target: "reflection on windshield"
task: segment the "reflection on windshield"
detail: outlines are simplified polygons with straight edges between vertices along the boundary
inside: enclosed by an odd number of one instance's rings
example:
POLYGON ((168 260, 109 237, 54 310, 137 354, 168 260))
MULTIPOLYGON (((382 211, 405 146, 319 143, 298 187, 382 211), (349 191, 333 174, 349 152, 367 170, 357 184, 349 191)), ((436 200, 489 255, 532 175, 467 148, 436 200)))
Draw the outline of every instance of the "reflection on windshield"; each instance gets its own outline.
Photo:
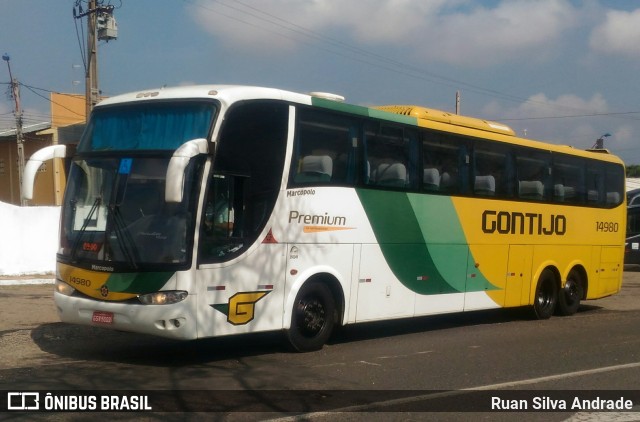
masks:
MULTIPOLYGON (((73 260, 79 259, 108 262, 132 268, 147 264, 174 264, 185 263, 187 259, 187 233, 191 226, 192 206, 194 201, 187 195, 181 204, 164 203, 165 175, 170 156, 158 157, 96 158, 74 161, 71 170, 63 209, 62 246, 61 254, 73 260)), ((188 181, 191 186, 194 168, 187 170, 188 181)))

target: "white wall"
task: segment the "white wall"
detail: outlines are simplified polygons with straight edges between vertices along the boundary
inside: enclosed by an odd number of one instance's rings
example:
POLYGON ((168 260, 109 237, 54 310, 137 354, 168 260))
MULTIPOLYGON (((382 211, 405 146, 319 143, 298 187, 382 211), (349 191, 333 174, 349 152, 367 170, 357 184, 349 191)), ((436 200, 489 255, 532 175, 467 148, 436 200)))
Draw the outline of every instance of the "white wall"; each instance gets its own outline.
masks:
POLYGON ((60 207, 20 207, 0 202, 0 276, 7 275, 21 275, 55 273, 56 254, 58 242, 60 207))

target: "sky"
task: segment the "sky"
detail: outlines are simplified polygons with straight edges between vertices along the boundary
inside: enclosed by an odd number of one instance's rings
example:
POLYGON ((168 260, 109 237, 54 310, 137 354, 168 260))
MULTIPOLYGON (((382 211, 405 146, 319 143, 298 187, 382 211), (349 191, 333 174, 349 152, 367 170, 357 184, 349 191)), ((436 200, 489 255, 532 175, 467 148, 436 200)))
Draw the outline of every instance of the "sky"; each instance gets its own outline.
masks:
MULTIPOLYGON (((640 1, 592 0, 223 0, 102 0, 102 5, 113 5, 119 33, 116 40, 98 43, 99 88, 105 96, 165 86, 218 83, 266 86, 306 93, 318 90, 343 95, 349 103, 364 105, 413 104, 454 112, 456 91, 460 91, 460 110, 465 115, 500 121, 512 127, 520 136, 587 149, 606 133, 605 146, 631 166, 640 162, 640 1)), ((86 19, 74 19, 73 10, 78 3, 86 10, 87 0, 0 0, 0 53, 9 53, 12 74, 20 83, 25 125, 49 120, 49 92, 84 94, 83 51, 80 46, 86 42, 86 19)), ((0 64, 0 129, 14 126, 13 101, 8 97, 9 77, 6 61, 0 64)))

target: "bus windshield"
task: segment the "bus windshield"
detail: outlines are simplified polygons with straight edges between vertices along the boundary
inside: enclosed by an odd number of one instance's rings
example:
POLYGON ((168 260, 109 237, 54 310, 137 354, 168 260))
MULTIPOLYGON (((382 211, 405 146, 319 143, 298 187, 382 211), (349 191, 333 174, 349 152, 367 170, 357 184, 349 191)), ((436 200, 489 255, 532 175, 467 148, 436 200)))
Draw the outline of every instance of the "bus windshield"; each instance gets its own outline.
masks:
POLYGON ((194 182, 200 173, 204 158, 194 159, 186 170, 185 186, 189 187, 181 204, 166 203, 164 199, 166 171, 173 151, 187 141, 197 138, 208 138, 216 111, 216 103, 209 101, 185 101, 179 102, 146 102, 96 108, 78 147, 78 154, 71 165, 62 213, 60 259, 72 262, 86 261, 87 265, 125 270, 135 270, 149 266, 182 266, 189 262, 193 245, 193 221, 195 214, 194 182))
POLYGON ((186 101, 175 103, 145 103, 97 108, 93 113, 88 127, 78 147, 78 152, 125 150, 174 150, 187 141, 198 138, 207 138, 210 130, 216 109, 215 103, 207 101, 186 101))
MULTIPOLYGON (((188 260, 193 228, 191 222, 195 213, 195 195, 188 193, 180 204, 166 203, 164 199, 165 175, 170 158, 168 154, 145 156, 77 158, 72 164, 63 208, 61 257, 71 261, 82 260, 93 263, 108 262, 110 267, 122 269, 137 269, 142 266, 164 264, 172 266, 183 264, 188 260)), ((195 186, 193 182, 199 171, 201 160, 195 159, 186 172, 185 186, 195 186)))

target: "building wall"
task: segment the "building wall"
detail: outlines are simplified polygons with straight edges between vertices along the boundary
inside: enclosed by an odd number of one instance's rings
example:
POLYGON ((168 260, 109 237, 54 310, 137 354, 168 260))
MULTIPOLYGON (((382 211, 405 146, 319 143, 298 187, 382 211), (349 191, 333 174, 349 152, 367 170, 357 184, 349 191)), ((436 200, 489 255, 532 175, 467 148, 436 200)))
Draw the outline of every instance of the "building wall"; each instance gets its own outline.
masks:
POLYGON ((15 144, 13 142, 13 150, 11 143, 7 141, 0 142, 0 202, 15 204, 14 198, 17 198, 16 194, 18 173, 17 168, 17 154, 15 144))
MULTIPOLYGON (((0 139, 0 201, 16 205, 20 205, 21 202, 19 181, 17 143, 15 137, 5 137, 0 139)), ((56 205, 55 201, 54 178, 56 174, 53 163, 49 162, 42 166, 36 179, 36 183, 34 187, 34 199, 30 205, 56 205)), ((33 153, 42 148, 52 144, 52 135, 37 135, 34 133, 24 133, 24 143, 25 163, 33 153)))
POLYGON ((85 113, 86 109, 85 104, 85 95, 53 93, 51 95, 51 125, 52 129, 55 129, 79 123, 85 122, 85 113))
MULTIPOLYGON (((35 132, 24 132, 24 140, 25 164, 34 152, 46 146, 58 144, 67 144, 70 151, 78 143, 85 120, 85 95, 51 93, 51 125, 47 129, 35 132)), ((42 165, 35 179, 33 200, 29 201, 28 205, 61 205, 63 193, 66 185, 66 169, 69 164, 62 159, 54 159, 46 162, 42 165)), ((0 137, 0 202, 17 205, 21 203, 19 182, 17 145, 15 136, 0 137)))
MULTIPOLYGON (((53 139, 53 144, 68 144, 67 149, 68 155, 79 141, 82 131, 77 127, 86 122, 85 95, 51 93, 51 117, 52 121, 51 132, 53 139)), ((67 171, 69 163, 62 159, 54 159, 47 163, 51 168, 44 171, 51 171, 50 179, 46 176, 41 183, 37 176, 34 188, 34 205, 40 205, 40 200, 52 200, 51 205, 61 205, 66 182, 67 171)))

